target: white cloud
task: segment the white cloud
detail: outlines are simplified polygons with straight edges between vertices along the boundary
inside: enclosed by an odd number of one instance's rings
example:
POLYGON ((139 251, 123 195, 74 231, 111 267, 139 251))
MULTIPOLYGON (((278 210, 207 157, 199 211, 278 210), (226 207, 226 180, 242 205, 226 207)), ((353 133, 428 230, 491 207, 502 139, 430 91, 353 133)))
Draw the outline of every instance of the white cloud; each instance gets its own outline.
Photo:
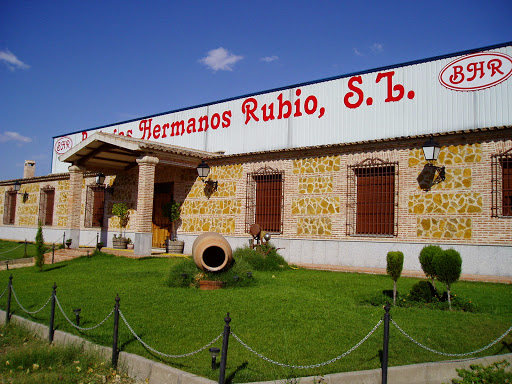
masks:
POLYGON ((7 49, 5 50, 0 50, 0 62, 3 62, 9 69, 9 70, 13 71, 17 69, 27 69, 31 67, 20 60, 11 52, 7 49))
POLYGON ((379 43, 374 43, 371 47, 372 52, 375 53, 379 53, 383 52, 383 45, 379 43))
POLYGON ((29 143, 33 141, 30 137, 26 137, 19 134, 20 133, 7 131, 3 133, 0 133, 0 142, 16 141, 20 143, 29 143))
POLYGON ((207 56, 199 60, 203 64, 215 71, 220 70, 226 70, 231 71, 233 70, 232 66, 245 57, 239 56, 231 53, 222 47, 209 51, 207 56))
POLYGON ((269 56, 263 57, 259 60, 261 61, 269 63, 275 61, 279 59, 279 57, 274 55, 273 56, 269 56))
POLYGON ((361 52, 356 48, 353 49, 353 50, 355 54, 355 55, 359 56, 363 56, 363 53, 361 52))

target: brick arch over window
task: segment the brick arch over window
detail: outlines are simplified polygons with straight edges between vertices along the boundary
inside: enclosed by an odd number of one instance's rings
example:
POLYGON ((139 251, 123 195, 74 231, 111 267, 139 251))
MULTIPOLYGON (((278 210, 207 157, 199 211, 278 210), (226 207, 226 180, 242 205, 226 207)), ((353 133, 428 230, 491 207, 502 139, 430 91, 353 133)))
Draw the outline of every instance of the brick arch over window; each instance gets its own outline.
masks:
POLYGON ((360 164, 348 165, 347 180, 347 236, 396 236, 398 224, 398 163, 385 161, 377 158, 363 160, 360 164))
POLYGON ((496 154, 491 157, 492 173, 492 177, 491 181, 492 187, 492 205, 491 207, 492 217, 508 217, 512 216, 512 148, 507 151, 499 154, 496 154))
POLYGON ((284 171, 279 170, 268 167, 263 167, 255 172, 247 173, 246 204, 246 212, 245 229, 248 233, 250 225, 255 223, 260 225, 261 229, 268 232, 278 233, 282 233, 283 223, 282 225, 283 202, 284 197, 283 193, 284 177, 284 171))

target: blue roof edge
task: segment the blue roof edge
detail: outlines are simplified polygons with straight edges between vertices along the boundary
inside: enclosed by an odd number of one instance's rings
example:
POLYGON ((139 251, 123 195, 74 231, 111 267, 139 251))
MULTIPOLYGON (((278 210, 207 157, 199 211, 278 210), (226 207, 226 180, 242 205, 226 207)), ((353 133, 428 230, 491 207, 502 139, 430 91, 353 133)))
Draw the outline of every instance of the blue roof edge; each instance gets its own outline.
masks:
POLYGON ((397 68, 429 62, 457 56, 465 55, 482 51, 506 47, 512 45, 512 41, 503 43, 447 54, 397 64, 374 68, 367 70, 350 73, 296 84, 276 88, 257 92, 220 100, 182 108, 127 120, 101 126, 66 133, 57 136, 53 136, 52 139, 68 135, 120 125, 144 119, 156 117, 172 113, 180 112, 235 100, 259 95, 274 92, 325 82, 331 81, 344 78, 397 68))

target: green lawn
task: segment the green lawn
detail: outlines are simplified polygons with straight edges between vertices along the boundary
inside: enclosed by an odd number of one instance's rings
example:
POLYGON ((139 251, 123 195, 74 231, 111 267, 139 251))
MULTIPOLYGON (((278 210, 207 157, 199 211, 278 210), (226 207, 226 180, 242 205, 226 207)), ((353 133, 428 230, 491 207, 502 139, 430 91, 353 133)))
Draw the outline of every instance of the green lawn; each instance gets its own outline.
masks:
MULTIPOLYGON (((200 348, 223 332, 225 313, 230 312, 232 331, 255 350, 274 360, 292 365, 309 365, 332 359, 354 346, 378 323, 384 313, 383 308, 360 304, 365 299, 393 287, 392 280, 386 276, 354 274, 304 270, 293 270, 278 272, 253 272, 258 284, 252 287, 204 291, 188 288, 168 288, 165 283, 169 270, 176 260, 159 258, 131 259, 101 254, 46 266, 43 273, 32 267, 0 272, 0 293, 7 284, 9 275, 13 274, 13 286, 23 306, 32 311, 41 307, 50 296, 53 283, 57 284, 57 295, 69 317, 74 318, 72 308, 82 308, 82 327, 91 327, 103 319, 112 309, 116 293, 121 297, 121 310, 130 324, 143 340, 156 349, 169 354, 182 354, 200 348)), ((424 308, 393 308, 391 313, 394 320, 420 342, 435 349, 452 353, 465 353, 486 345, 512 326, 512 285, 459 282, 452 285, 452 293, 471 300, 478 311, 473 313, 443 311, 424 308)), ((230 338, 226 376, 236 382, 282 379, 290 377, 320 375, 338 372, 379 368, 383 326, 359 348, 335 363, 320 368, 300 370, 275 366, 257 357, 230 338)), ((400 365, 448 359, 424 350, 410 342, 391 324, 389 365, 400 365)), ((218 371, 212 372, 208 350, 190 357, 163 361, 178 368, 217 380, 218 371)), ((130 333, 123 323, 120 327, 120 345, 123 350, 156 359, 130 333)), ((84 337, 103 345, 111 345, 113 322, 112 317, 98 329, 81 333, 84 337)), ((511 335, 479 356, 510 352, 511 335)), ((80 334, 66 322, 61 313, 56 313, 56 328, 76 334, 80 334)), ((398 282, 399 292, 408 292, 417 279, 401 278, 398 282)), ((48 324, 50 308, 48 306, 34 317, 36 321, 48 324)), ((13 299, 12 310, 16 314, 31 318, 22 312, 13 299)), ((5 295, 0 301, 0 308, 6 309, 5 295)), ((215 345, 221 347, 221 339, 215 345)))
MULTIPOLYGON (((0 240, 0 261, 2 261, 14 259, 18 259, 26 257, 34 257, 36 254, 35 245, 32 243, 27 243, 25 255, 25 245, 23 241, 19 242, 6 241, 0 240)), ((51 247, 49 244, 47 247, 51 247)))

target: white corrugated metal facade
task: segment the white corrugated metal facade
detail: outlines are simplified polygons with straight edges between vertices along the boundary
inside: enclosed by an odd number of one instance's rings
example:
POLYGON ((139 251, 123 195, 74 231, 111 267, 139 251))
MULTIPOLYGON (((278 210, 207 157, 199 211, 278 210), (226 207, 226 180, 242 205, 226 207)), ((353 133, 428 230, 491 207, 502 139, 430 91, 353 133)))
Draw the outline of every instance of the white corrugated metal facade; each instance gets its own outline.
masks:
MULTIPOLYGON (((291 148, 430 134, 489 127, 512 125, 512 79, 508 77, 512 72, 512 42, 504 45, 372 71, 251 95, 192 108, 60 136, 54 138, 52 173, 66 172, 69 164, 60 162, 58 157, 64 150, 56 151, 57 143, 65 137, 71 148, 96 131, 129 134, 133 137, 212 152, 224 151, 226 155, 291 148), (474 55, 473 73, 477 80, 485 81, 483 75, 501 77, 501 82, 483 89, 462 91, 450 89, 442 84, 438 77, 446 66, 467 55, 469 64, 474 55), (505 58, 501 67, 486 60, 479 71, 478 66, 481 60, 475 53, 482 51, 500 54, 505 58), (279 103, 289 102, 291 106, 291 116, 279 118, 279 103), (179 135, 171 136, 171 124, 182 121, 184 125, 179 135), (199 124, 199 118, 207 116, 209 126, 206 132, 199 124), (263 122, 263 105, 268 116, 273 105, 273 118, 263 122), (151 125, 151 138, 141 127, 151 125), (187 130, 190 120, 195 119, 195 133, 191 125, 187 130), (166 137, 163 137, 163 128, 167 123, 166 137), (386 102, 387 97, 398 100, 386 102), (253 115, 247 113, 247 109, 253 110, 253 115)), ((282 108, 284 114, 288 108, 282 108)))

